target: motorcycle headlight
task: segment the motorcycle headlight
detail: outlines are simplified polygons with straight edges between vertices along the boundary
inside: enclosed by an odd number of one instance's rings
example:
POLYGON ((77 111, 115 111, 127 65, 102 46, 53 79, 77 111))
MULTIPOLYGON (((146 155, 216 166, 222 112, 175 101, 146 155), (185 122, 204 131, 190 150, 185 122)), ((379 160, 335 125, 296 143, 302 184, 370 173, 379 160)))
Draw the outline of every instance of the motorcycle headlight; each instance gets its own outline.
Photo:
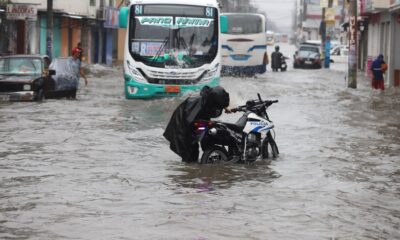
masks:
POLYGON ((219 64, 216 64, 215 66, 207 71, 202 78, 201 82, 207 82, 218 76, 219 72, 218 69, 219 71, 219 64))
POLYGON ((129 63, 129 61, 127 61, 127 66, 130 73, 134 80, 141 83, 148 83, 146 79, 144 77, 139 70, 137 70, 134 66, 129 63))

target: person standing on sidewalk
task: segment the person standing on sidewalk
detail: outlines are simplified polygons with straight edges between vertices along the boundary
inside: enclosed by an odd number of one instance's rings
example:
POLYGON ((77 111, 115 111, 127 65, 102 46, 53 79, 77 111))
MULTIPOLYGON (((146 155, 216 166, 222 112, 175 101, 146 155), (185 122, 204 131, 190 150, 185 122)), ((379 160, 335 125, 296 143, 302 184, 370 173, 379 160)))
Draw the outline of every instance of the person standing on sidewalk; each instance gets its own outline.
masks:
POLYGON ((383 61, 384 58, 382 54, 380 54, 373 62, 371 66, 371 70, 373 74, 372 81, 372 88, 375 89, 379 89, 384 90, 384 79, 383 75, 387 69, 388 68, 387 64, 383 61))

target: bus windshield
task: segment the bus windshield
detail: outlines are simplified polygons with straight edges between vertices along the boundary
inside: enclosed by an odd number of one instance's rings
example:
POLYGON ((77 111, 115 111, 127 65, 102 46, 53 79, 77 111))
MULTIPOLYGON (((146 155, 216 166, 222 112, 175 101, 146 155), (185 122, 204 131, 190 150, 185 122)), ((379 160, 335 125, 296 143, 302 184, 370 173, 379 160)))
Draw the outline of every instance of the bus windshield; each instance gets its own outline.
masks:
POLYGON ((255 34, 264 32, 262 18, 256 15, 240 14, 234 14, 236 15, 231 14, 233 15, 228 15, 228 34, 255 34))
POLYGON ((135 61, 142 62, 149 66, 163 68, 196 68, 213 61, 217 55, 218 49, 218 26, 217 9, 211 7, 153 4, 155 5, 131 5, 129 30, 129 51, 135 61))

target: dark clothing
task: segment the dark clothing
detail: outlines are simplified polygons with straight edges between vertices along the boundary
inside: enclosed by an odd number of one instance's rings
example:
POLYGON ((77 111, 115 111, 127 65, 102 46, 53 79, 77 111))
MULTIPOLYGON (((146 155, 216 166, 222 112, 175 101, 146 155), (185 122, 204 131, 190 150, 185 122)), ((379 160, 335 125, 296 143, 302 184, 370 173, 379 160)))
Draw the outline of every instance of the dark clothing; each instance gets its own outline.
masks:
POLYGON ((278 51, 276 51, 271 54, 271 68, 274 70, 281 68, 283 54, 278 51))
POLYGON ((382 68, 385 63, 383 60, 383 57, 378 57, 378 58, 374 60, 371 66, 371 70, 373 74, 372 83, 372 88, 384 90, 384 71, 382 68))
POLYGON ((384 79, 383 76, 382 63, 383 65, 384 61, 378 58, 373 61, 371 68, 373 75, 373 80, 382 80, 384 79))
POLYGON ((229 104, 229 94, 221 87, 218 86, 213 88, 205 87, 201 91, 200 96, 193 97, 189 97, 176 108, 167 126, 163 135, 170 143, 170 149, 180 156, 181 156, 183 161, 187 162, 198 161, 199 147, 193 132, 193 124, 195 120, 210 120, 210 118, 214 118, 220 116, 223 108, 227 107, 229 104))

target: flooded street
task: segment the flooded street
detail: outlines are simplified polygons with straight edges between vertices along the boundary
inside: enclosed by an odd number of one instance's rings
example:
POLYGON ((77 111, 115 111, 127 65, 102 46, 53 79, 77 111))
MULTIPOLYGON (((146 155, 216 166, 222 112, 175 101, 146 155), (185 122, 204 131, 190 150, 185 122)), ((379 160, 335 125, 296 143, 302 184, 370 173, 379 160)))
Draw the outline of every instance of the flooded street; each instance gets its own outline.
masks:
MULTIPOLYGON (((122 69, 106 69, 96 66, 89 77, 89 87, 81 86, 76 100, 48 100, 38 103, 0 103, 0 239, 222 239, 400 239, 400 92, 389 88, 383 93, 371 90, 369 83, 360 75, 357 89, 348 89, 345 80, 345 66, 332 64, 332 69, 309 70, 293 69, 290 59, 288 72, 268 72, 255 78, 222 78, 221 83, 230 93, 232 107, 244 104, 247 99, 256 99, 258 91, 264 99, 278 99, 280 103, 270 106, 269 114, 275 125, 277 143, 281 153, 279 158, 270 162, 258 161, 253 165, 205 166, 182 163, 179 157, 169 150, 168 142, 161 136, 174 108, 187 97, 148 100, 126 100, 123 93, 122 69)), ((241 116, 237 114, 221 115, 223 120, 234 122, 241 116)), ((282 53, 291 58, 295 48, 286 45, 282 53)))

